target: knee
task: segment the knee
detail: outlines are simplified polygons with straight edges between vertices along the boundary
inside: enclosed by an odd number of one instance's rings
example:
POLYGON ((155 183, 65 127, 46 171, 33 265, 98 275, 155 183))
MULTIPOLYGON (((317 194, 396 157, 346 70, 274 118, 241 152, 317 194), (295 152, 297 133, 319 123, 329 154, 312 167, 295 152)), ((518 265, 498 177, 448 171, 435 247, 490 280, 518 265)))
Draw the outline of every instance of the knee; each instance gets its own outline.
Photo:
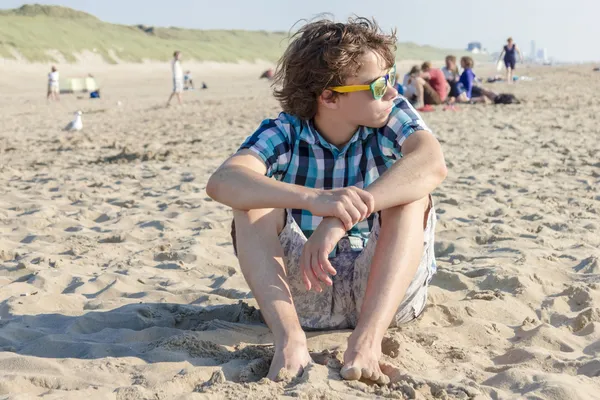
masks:
POLYGON ((431 205, 430 197, 426 196, 413 202, 385 209, 381 211, 381 218, 382 222, 386 220, 396 220, 407 213, 416 213, 425 216, 425 220, 431 205))
POLYGON ((389 212, 393 213, 406 211, 409 210, 414 211, 418 210, 420 211, 424 211, 428 209, 430 205, 430 198, 431 197, 427 196, 412 202, 405 204, 393 207, 381 211, 384 212, 389 212))
POLYGON ((240 210, 234 209, 233 212, 234 221, 237 229, 240 230, 246 227, 263 230, 272 231, 280 233, 285 224, 286 211, 283 209, 266 209, 240 210))

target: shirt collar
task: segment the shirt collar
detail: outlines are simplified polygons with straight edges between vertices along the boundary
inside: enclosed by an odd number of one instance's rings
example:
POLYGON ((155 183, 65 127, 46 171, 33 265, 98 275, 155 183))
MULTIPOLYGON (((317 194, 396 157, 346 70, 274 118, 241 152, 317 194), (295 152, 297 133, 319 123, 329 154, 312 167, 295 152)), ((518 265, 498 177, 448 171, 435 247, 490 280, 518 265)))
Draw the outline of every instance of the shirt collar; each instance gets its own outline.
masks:
POLYGON ((307 121, 302 121, 301 127, 300 138, 301 139, 309 144, 317 144, 330 149, 335 149, 338 151, 344 151, 353 143, 360 139, 363 141, 367 139, 376 129, 360 126, 350 140, 344 147, 343 149, 339 149, 335 146, 331 144, 324 138, 319 133, 316 129, 312 120, 307 121))

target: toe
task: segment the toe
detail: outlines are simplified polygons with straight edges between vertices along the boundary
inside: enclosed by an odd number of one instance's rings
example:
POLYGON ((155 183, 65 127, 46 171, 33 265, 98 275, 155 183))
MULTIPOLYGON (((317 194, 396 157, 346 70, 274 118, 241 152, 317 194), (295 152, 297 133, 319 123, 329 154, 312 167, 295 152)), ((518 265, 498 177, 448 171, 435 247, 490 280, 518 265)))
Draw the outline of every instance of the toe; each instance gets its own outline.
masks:
POLYGON ((362 368, 361 373, 361 377, 364 379, 372 379, 373 376, 375 372, 368 368, 362 368))
POLYGON ((343 379, 348 380, 359 380, 361 377, 361 369, 357 367, 353 366, 345 366, 341 369, 340 373, 343 379))
POLYGON ((383 373, 381 373, 377 381, 376 382, 380 385, 387 385, 390 381, 389 377, 383 373))
POLYGON ((381 376, 381 373, 377 371, 373 371, 372 376, 371 374, 370 380, 376 383, 378 383, 379 380, 381 376))

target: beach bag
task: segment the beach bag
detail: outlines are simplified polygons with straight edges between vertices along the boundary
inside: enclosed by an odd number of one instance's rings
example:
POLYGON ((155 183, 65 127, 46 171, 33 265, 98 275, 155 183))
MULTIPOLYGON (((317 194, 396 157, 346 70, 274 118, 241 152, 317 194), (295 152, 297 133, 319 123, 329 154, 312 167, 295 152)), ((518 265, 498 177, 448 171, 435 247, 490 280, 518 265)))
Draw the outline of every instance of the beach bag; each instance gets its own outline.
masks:
POLYGON ((502 93, 504 94, 500 94, 494 98, 494 103, 497 104, 520 104, 520 101, 512 94, 506 93, 502 93))

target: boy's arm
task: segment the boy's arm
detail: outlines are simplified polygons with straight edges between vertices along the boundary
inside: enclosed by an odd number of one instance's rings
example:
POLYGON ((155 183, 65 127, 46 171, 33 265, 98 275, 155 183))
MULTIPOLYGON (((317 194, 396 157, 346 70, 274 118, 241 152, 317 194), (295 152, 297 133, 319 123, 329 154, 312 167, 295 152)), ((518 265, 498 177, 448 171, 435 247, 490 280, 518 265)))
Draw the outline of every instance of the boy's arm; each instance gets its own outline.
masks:
POLYGON ((405 139, 402 145, 403 157, 365 189, 374 196, 376 212, 381 210, 413 202, 430 194, 447 177, 447 170, 441 147, 434 135, 427 131, 420 130, 413 133, 405 139))
POLYGON ((331 190, 324 190, 314 189, 278 181, 265 176, 267 168, 263 160, 250 150, 242 150, 230 158, 210 177, 206 189, 208 195, 215 200, 238 210, 245 210, 269 208, 289 208, 309 210, 315 216, 334 216, 340 219, 348 230, 359 221, 364 219, 373 212, 374 201, 371 195, 364 190, 354 187, 331 190))
POLYGON ((315 195, 314 190, 302 186, 289 184, 265 176, 267 168, 263 161, 250 150, 242 150, 223 163, 209 179, 206 189, 208 195, 215 200, 236 209, 245 210, 268 208, 285 208, 308 209, 309 202, 315 195))

